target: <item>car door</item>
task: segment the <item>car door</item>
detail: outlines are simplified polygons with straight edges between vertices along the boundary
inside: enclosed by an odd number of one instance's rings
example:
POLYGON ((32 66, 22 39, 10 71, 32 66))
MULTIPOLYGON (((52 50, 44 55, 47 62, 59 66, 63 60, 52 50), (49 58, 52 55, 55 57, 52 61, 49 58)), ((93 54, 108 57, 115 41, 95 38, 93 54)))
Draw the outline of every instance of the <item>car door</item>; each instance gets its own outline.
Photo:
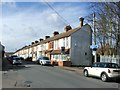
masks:
POLYGON ((94 71, 95 71, 95 76, 99 77, 102 69, 100 68, 102 68, 100 63, 97 63, 97 65, 94 71))
POLYGON ((90 67, 88 72, 89 72, 90 75, 95 76, 96 76, 96 74, 97 64, 96 63, 91 66, 93 67, 90 67))

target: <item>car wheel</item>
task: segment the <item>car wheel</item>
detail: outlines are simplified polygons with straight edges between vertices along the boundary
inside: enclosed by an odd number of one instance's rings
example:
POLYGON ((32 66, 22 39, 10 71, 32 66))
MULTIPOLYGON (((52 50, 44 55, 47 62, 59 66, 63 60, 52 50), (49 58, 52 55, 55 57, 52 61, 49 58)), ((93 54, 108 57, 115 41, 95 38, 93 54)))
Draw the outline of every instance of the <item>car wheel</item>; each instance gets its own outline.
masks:
POLYGON ((107 74, 103 73, 101 76, 101 80, 105 82, 108 80, 107 74))
POLYGON ((37 60, 37 64, 40 64, 39 60, 37 60))
POLYGON ((41 64, 40 60, 39 59, 38 64, 42 65, 41 64))
POLYGON ((88 71, 86 70, 84 70, 84 76, 87 77, 88 77, 88 71))
POLYGON ((43 66, 43 64, 41 60, 40 64, 43 66))

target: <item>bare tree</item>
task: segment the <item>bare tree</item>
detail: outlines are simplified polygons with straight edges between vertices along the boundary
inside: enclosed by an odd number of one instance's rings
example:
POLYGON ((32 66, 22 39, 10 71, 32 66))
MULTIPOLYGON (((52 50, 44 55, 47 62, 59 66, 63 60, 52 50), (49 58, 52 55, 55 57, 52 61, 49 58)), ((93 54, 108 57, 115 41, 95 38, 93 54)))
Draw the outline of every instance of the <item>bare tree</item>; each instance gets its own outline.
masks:
MULTIPOLYGON (((113 47, 117 49, 116 50, 120 49, 120 12, 119 14, 120 10, 120 2, 100 2, 102 3, 98 2, 100 3, 93 3, 89 6, 91 6, 94 14, 95 11, 96 16, 95 27, 96 33, 93 34, 96 34, 97 41, 100 43, 101 47, 105 45, 107 43, 109 44, 112 49, 113 47)), ((89 15, 88 18, 89 21, 92 21, 90 20, 92 17, 92 15, 89 15)))

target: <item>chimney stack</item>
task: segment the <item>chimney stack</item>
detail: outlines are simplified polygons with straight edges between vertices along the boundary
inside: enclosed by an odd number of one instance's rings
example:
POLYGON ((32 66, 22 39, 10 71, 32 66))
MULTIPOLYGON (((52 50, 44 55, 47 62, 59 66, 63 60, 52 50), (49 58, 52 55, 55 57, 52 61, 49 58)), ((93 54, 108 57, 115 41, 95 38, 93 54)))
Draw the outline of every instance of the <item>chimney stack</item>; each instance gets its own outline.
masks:
POLYGON ((40 38, 39 41, 43 41, 44 40, 40 38))
POLYGON ((50 38, 50 36, 45 36, 45 40, 46 39, 50 38))
POLYGON ((84 18, 82 16, 80 19, 79 17, 80 23, 80 27, 84 26, 83 25, 84 18))
POLYGON ((59 34, 59 32, 55 31, 53 34, 54 36, 59 34))
POLYGON ((69 25, 64 28, 64 29, 66 32, 72 29, 73 28, 69 25))

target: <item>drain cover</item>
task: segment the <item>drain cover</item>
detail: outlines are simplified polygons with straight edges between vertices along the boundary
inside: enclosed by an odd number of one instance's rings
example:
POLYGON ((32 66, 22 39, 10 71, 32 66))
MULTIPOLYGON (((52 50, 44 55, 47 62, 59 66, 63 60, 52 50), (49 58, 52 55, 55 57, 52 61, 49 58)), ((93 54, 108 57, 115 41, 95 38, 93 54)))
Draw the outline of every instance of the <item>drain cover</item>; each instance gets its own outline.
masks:
POLYGON ((32 86, 30 84, 33 82, 29 81, 25 81, 24 83, 26 84, 23 86, 30 87, 32 86))

